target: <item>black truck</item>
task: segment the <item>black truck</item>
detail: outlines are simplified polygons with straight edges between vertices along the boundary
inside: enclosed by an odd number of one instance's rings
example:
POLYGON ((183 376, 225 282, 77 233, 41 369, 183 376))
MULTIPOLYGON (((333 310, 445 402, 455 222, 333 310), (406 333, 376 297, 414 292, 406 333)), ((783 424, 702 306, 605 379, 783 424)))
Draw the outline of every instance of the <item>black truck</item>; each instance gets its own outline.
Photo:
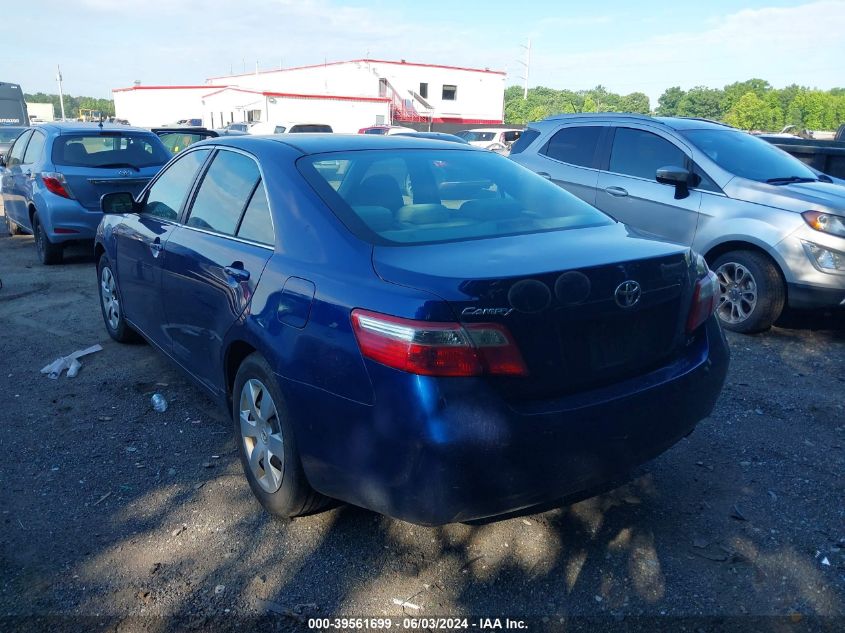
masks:
POLYGON ((839 127, 834 140, 820 140, 774 135, 762 135, 759 137, 791 154, 809 166, 830 176, 845 180, 845 123, 839 127))

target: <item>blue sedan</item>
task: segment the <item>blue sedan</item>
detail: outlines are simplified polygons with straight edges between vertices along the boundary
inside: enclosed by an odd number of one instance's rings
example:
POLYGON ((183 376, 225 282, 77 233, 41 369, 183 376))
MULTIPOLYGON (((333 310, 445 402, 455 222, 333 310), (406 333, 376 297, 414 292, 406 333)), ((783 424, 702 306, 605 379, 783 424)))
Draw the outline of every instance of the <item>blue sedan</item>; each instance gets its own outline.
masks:
POLYGON ((433 525, 500 515, 585 491, 667 450, 710 413, 723 385, 729 354, 714 312, 719 285, 701 257, 682 246, 653 240, 624 226, 546 180, 499 155, 447 142, 414 138, 302 134, 295 138, 243 136, 202 141, 177 154, 139 196, 112 192, 101 199, 105 215, 96 236, 101 308, 108 333, 120 342, 141 336, 174 361, 231 412, 241 461, 252 492, 271 514, 288 517, 314 512, 334 498, 416 523, 433 525))

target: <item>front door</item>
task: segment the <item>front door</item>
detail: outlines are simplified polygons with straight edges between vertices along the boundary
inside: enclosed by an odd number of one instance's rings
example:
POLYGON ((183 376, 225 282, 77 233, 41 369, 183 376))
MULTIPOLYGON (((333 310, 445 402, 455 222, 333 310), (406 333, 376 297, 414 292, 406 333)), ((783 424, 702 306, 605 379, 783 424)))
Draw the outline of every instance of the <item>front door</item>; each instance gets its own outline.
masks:
POLYGON ((22 169, 22 164, 27 143, 33 132, 27 131, 19 136, 8 153, 6 168, 1 171, 2 177, 2 192, 4 208, 4 213, 18 224, 31 229, 28 216, 24 184, 25 176, 22 169))
POLYGON ((187 152, 163 170, 143 196, 139 213, 127 215, 117 227, 116 265, 124 314, 131 323, 157 345, 168 350, 167 337, 162 327, 164 319, 160 293, 162 266, 165 258, 164 246, 178 225, 181 210, 191 190, 196 176, 209 154, 210 149, 200 149, 195 151, 187 152))
POLYGON ((248 307, 256 286, 266 264, 273 252, 274 236, 268 201, 256 160, 243 153, 221 148, 214 157, 199 186, 184 223, 170 238, 165 246, 164 276, 161 295, 166 315, 167 331, 173 356, 201 382, 213 391, 223 391, 223 345, 227 332, 248 307))
POLYGON ((599 174, 595 206, 628 225, 666 240, 691 245, 696 231, 702 194, 696 190, 690 190, 689 195, 681 199, 676 199, 675 187, 658 183, 655 178, 657 169, 668 166, 688 167, 689 163, 686 153, 679 147, 665 138, 649 131, 619 126, 615 131, 608 170, 599 174))

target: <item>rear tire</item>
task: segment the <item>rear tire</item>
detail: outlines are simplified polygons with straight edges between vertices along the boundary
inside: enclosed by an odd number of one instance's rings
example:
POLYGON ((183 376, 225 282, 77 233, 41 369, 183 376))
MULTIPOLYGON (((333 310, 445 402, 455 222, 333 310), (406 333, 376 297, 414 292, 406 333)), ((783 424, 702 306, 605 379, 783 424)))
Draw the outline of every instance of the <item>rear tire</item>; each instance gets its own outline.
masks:
POLYGON ((785 284, 778 269, 772 260, 761 253, 747 250, 739 250, 726 253, 718 257, 713 264, 712 268, 718 277, 720 286, 720 299, 716 312, 723 327, 729 330, 741 333, 754 333, 768 330, 783 311, 786 297, 785 284))
POLYGON ((97 267, 99 286, 99 293, 101 312, 107 330, 112 339, 121 343, 138 342, 141 338, 137 332, 127 323, 122 309, 123 303, 113 269, 107 257, 104 253, 100 258, 97 267))
POLYGON ((313 513, 325 507, 331 500, 312 490, 304 474, 296 444, 289 412, 272 371, 260 353, 253 353, 244 360, 238 370, 234 385, 232 411, 236 442, 244 471, 251 489, 263 507, 272 515, 283 518, 291 518, 313 513))
POLYGON ((41 223, 37 211, 33 216, 32 222, 33 232, 37 254, 40 262, 45 265, 54 265, 62 263, 63 257, 63 246, 60 244, 55 244, 50 241, 41 223))

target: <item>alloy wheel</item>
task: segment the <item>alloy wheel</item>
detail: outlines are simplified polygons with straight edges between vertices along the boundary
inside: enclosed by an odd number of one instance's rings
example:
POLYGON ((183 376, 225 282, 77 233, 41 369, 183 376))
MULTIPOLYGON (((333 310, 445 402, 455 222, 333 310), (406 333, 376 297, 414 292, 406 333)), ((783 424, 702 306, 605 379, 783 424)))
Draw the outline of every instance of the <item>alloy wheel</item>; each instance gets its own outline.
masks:
POLYGON ((257 483, 268 493, 275 493, 281 487, 284 470, 284 443, 281 433, 276 406, 268 389, 259 379, 249 379, 242 388, 239 403, 241 436, 250 470, 257 483))
POLYGON ((728 323, 734 324, 742 322, 749 318, 756 307, 758 297, 757 284, 753 276, 745 266, 735 262, 726 262, 717 268, 716 273, 720 287, 720 295, 717 313, 722 320, 728 323))
POLYGON ((115 280, 112 272, 108 266, 103 266, 101 273, 101 299, 106 319, 110 328, 116 331, 119 325, 121 316, 119 299, 117 293, 115 280))

